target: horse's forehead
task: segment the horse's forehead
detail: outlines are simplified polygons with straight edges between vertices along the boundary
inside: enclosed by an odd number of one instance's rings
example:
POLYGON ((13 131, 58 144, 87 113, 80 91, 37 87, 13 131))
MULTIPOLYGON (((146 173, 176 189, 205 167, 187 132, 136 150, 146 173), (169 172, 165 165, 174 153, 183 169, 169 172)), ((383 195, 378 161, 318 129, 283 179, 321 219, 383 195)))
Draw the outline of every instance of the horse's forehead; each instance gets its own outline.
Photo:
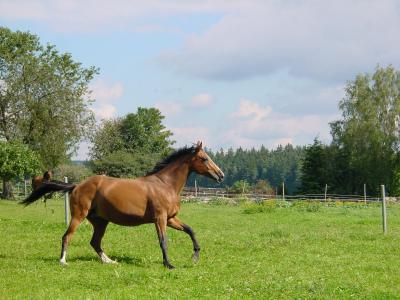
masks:
POLYGON ((208 154, 202 149, 198 151, 197 154, 199 156, 204 156, 208 157, 208 154))

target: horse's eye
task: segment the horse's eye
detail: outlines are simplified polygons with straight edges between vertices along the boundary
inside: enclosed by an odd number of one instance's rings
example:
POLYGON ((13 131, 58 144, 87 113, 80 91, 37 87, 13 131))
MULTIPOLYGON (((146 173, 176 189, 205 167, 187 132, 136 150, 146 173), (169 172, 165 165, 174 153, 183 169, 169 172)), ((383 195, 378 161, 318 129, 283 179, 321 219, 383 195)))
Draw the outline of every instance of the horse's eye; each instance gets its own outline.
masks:
POLYGON ((201 160, 204 162, 207 162, 208 160, 208 158, 202 157, 201 156, 201 160))

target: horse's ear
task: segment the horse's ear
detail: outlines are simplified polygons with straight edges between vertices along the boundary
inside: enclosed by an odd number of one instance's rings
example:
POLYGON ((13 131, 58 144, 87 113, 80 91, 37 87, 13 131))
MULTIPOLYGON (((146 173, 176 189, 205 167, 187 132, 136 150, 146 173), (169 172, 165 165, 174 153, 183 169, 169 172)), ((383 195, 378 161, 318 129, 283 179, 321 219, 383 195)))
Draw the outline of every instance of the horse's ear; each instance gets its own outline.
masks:
POLYGON ((198 141, 196 145, 196 151, 200 151, 202 148, 202 142, 200 141, 198 141))

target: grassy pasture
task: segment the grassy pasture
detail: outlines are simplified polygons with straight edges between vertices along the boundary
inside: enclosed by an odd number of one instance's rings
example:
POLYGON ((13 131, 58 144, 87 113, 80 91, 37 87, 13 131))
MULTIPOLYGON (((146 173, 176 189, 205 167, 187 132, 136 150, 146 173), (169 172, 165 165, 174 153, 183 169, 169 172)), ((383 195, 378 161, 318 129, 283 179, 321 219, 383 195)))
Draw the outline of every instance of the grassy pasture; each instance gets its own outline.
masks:
POLYGON ((119 261, 118 265, 102 265, 89 244, 92 231, 91 225, 85 220, 74 236, 68 252, 68 267, 58 266, 61 238, 65 228, 63 221, 63 203, 58 200, 50 200, 46 208, 40 203, 24 208, 11 201, 0 201, 0 299, 157 299, 161 298, 186 299, 197 297, 215 299, 241 298, 288 299, 400 299, 400 207, 393 205, 388 208, 389 233, 384 237, 381 227, 381 212, 379 206, 348 205, 336 204, 330 207, 303 202, 292 206, 277 207, 273 202, 260 206, 243 204, 239 206, 190 203, 183 203, 180 217, 195 229, 202 249, 199 263, 195 264, 191 262, 192 247, 190 238, 183 233, 168 229, 169 254, 176 270, 167 270, 162 265, 162 258, 153 224, 131 228, 110 225, 103 241, 103 247, 109 256, 119 261))

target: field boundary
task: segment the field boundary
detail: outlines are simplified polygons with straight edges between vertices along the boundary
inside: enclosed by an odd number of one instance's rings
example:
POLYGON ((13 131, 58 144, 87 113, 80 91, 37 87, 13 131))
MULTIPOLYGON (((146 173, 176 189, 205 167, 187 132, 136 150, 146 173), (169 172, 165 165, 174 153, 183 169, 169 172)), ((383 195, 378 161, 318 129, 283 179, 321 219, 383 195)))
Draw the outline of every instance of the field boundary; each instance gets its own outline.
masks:
MULTIPOLYGON (((265 200, 281 199, 287 201, 295 201, 302 200, 321 201, 358 202, 379 202, 383 199, 376 197, 360 195, 350 195, 328 194, 315 194, 293 195, 281 195, 262 193, 234 193, 222 188, 203 188, 185 187, 180 195, 187 200, 194 199, 207 202, 217 198, 225 198, 234 200, 243 199, 243 198, 257 202, 265 200)), ((386 200, 390 202, 400 202, 400 198, 392 197, 386 197, 386 200)))

